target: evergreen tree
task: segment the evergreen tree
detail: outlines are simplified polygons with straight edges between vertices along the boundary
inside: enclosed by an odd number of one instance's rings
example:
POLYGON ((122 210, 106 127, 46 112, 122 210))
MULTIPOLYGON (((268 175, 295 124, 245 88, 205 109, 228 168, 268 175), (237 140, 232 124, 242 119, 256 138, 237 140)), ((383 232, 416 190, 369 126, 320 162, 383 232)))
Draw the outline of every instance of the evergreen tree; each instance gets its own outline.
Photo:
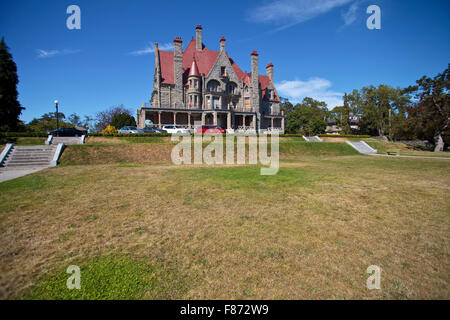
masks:
POLYGON ((115 127, 115 128, 119 129, 125 126, 136 126, 136 123, 134 117, 126 113, 118 113, 113 116, 111 121, 110 124, 110 125, 115 127))
POLYGON ((17 83, 18 85, 17 67, 9 51, 9 49, 5 43, 3 36, 0 42, 0 131, 13 131, 18 129, 20 121, 19 116, 24 109, 18 101, 17 83))

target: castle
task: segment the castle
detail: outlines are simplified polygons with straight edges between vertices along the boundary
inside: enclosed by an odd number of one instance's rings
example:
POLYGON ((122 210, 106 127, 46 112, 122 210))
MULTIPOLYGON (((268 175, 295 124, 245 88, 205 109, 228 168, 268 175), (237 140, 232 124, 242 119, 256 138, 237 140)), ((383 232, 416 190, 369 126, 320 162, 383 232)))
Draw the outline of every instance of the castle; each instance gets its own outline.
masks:
POLYGON ((257 132, 269 130, 284 132, 284 124, 285 118, 280 109, 280 100, 273 83, 274 67, 272 63, 266 65, 266 75, 259 75, 258 68, 258 54, 255 50, 251 54, 251 73, 243 72, 226 51, 226 40, 223 36, 220 40, 220 51, 209 50, 202 42, 202 28, 199 24, 196 28, 196 37, 191 40, 183 52, 181 37, 176 37, 173 42, 174 52, 159 50, 156 42, 155 47, 155 68, 152 94, 150 102, 151 106, 145 103, 137 111, 137 124, 139 128, 145 127, 145 120, 151 120, 153 124, 159 127, 169 124, 174 124, 187 128, 193 128, 194 123, 217 125, 229 131, 240 131, 253 130, 257 132))

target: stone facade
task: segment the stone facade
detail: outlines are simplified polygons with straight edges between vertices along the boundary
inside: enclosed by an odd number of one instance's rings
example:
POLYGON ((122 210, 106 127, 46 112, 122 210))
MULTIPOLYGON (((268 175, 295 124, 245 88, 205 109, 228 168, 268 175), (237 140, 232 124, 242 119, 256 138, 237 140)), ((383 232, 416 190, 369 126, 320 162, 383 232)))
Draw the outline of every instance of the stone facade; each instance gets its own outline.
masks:
POLYGON ((183 52, 183 40, 177 36, 174 40, 174 52, 160 51, 155 43, 155 73, 153 83, 153 90, 150 102, 151 106, 145 103, 137 111, 138 127, 145 127, 145 120, 151 120, 154 125, 161 126, 169 124, 174 124, 193 129, 194 122, 199 120, 203 124, 214 124, 230 130, 251 130, 260 131, 273 129, 284 132, 284 124, 285 118, 280 109, 280 101, 273 82, 274 68, 271 62, 266 68, 266 75, 260 75, 258 67, 258 54, 255 50, 250 54, 251 73, 243 72, 226 52, 226 40, 223 36, 220 40, 220 51, 213 51, 206 48, 202 41, 202 26, 196 26, 196 38, 190 41, 183 52))

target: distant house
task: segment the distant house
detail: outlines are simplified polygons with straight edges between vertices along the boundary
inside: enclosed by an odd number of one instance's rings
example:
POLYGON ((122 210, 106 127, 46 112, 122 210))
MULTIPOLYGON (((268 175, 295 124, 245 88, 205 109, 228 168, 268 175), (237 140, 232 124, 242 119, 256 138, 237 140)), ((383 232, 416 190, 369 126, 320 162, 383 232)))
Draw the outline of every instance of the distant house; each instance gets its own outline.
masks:
MULTIPOLYGON (((326 131, 327 134, 333 134, 337 135, 341 133, 342 129, 339 125, 338 127, 338 122, 336 119, 332 118, 327 120, 327 124, 326 131)), ((360 120, 360 116, 356 116, 352 113, 350 113, 349 120, 350 126, 352 133, 359 133, 360 129, 359 124, 360 120)))

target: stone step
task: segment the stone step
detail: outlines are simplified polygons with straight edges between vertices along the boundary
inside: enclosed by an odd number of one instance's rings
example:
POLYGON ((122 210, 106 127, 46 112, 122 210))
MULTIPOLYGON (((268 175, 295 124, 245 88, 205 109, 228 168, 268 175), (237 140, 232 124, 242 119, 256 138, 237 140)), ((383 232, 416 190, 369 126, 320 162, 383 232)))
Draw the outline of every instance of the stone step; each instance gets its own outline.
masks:
POLYGON ((30 155, 13 154, 12 155, 8 155, 8 158, 6 159, 17 158, 49 158, 53 156, 49 154, 30 155))
POLYGON ((14 160, 12 161, 5 162, 8 166, 14 164, 32 164, 39 163, 48 164, 51 162, 48 160, 28 160, 24 161, 20 160, 14 160))
POLYGON ((48 167, 50 166, 57 148, 57 145, 51 146, 14 146, 3 162, 4 167, 48 167))
POLYGON ((7 167, 11 168, 12 167, 49 167, 50 165, 50 163, 46 162, 44 163, 24 163, 18 164, 14 163, 12 164, 7 164, 7 167))
POLYGON ((367 145, 363 142, 352 142, 348 141, 346 142, 359 152, 363 154, 372 154, 377 153, 377 150, 373 149, 369 146, 367 145))
POLYGON ((12 156, 8 156, 5 160, 7 161, 12 159, 19 160, 40 159, 38 160, 50 160, 54 157, 48 155, 42 156, 37 157, 37 156, 32 157, 26 156, 17 156, 17 155, 13 157, 12 156))

